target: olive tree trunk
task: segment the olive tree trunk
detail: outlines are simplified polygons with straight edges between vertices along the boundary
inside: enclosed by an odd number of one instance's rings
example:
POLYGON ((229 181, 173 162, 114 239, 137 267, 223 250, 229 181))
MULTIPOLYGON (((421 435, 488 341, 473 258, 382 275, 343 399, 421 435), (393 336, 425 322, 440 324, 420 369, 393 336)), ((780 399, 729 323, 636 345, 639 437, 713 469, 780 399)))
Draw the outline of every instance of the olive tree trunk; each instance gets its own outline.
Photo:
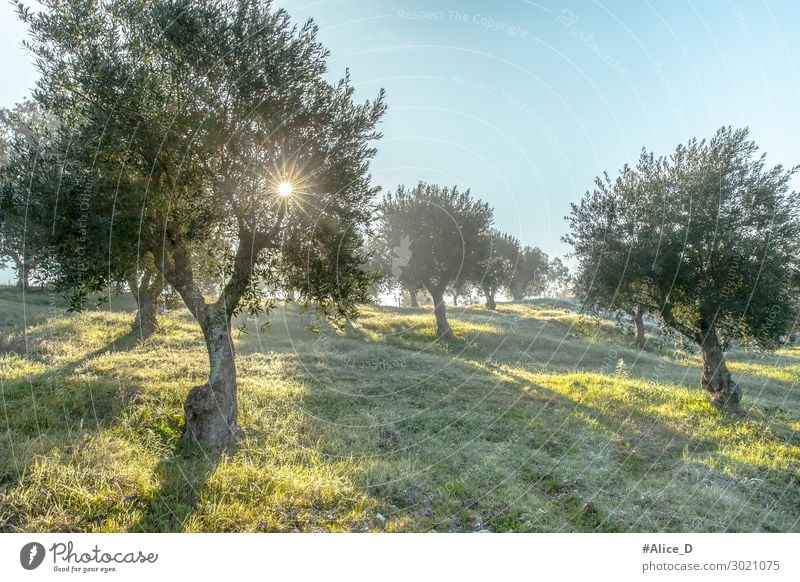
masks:
POLYGON ((191 389, 184 406, 186 424, 183 438, 185 442, 202 444, 214 447, 223 447, 238 440, 242 433, 237 423, 238 411, 235 355, 231 333, 230 318, 224 310, 209 306, 211 312, 205 317, 199 317, 209 357, 210 370, 208 382, 191 389))
POLYGON ((484 288, 484 292, 486 300, 485 305, 487 309, 492 310, 496 309, 495 293, 494 289, 488 287, 484 288))
POLYGON ((450 340, 454 338, 452 330, 447 320, 446 313, 446 306, 443 295, 443 291, 435 289, 429 289, 434 305, 434 313, 436 318, 437 328, 437 336, 443 339, 450 340))
POLYGON ((733 381, 727 368, 723 350, 715 329, 711 327, 704 331, 700 343, 703 360, 703 369, 701 379, 701 385, 709 394, 712 404, 719 408, 723 408, 735 413, 740 413, 741 388, 733 381))
POLYGON ((412 290, 413 291, 409 291, 410 297, 410 303, 412 307, 419 307, 419 302, 417 294, 417 292, 412 290))
POLYGON ((241 238, 234 259, 232 274, 216 302, 208 304, 201 290, 195 283, 188 252, 182 244, 173 242, 169 236, 165 237, 167 253, 154 252, 158 268, 168 282, 180 295, 184 303, 193 314, 202 331, 209 359, 209 374, 207 383, 191 388, 184 404, 184 442, 220 449, 236 442, 243 434, 238 424, 237 379, 234 350, 231 331, 231 318, 250 279, 255 258, 261 249, 250 236, 241 238))
POLYGON ((155 332, 157 326, 156 305, 158 298, 163 290, 163 279, 160 273, 152 269, 145 269, 139 281, 132 279, 128 282, 137 304, 137 313, 133 325, 133 330, 141 340, 145 340, 155 332))
POLYGON ((633 319, 636 327, 636 344, 639 349, 643 349, 646 345, 645 326, 644 328, 643 316, 644 310, 641 305, 637 305, 636 309, 633 315, 633 319))

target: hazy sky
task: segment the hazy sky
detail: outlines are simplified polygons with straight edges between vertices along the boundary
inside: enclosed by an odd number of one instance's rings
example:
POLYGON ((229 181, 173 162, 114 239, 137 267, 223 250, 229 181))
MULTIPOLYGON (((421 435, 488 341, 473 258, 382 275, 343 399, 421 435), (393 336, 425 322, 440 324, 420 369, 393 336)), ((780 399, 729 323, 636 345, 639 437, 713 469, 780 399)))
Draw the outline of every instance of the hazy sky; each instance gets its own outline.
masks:
MULTIPOLYGON (((313 17, 320 27, 320 38, 331 51, 330 75, 338 77, 349 67, 360 97, 367 98, 386 88, 389 110, 382 126, 383 136, 373 168, 374 180, 386 189, 423 180, 467 187, 494 206, 496 225, 553 255, 569 250, 561 241, 569 205, 591 186, 593 177, 604 170, 615 172, 623 163, 635 160, 642 145, 663 154, 690 136, 709 136, 721 125, 747 126, 772 163, 800 164, 800 61, 800 2, 665 1, 651 2, 444 1, 286 0, 277 3, 299 21, 313 17)), ((20 46, 24 31, 16 22, 10 5, 0 6, 0 104, 9 105, 24 98, 35 77, 31 62, 20 46)))

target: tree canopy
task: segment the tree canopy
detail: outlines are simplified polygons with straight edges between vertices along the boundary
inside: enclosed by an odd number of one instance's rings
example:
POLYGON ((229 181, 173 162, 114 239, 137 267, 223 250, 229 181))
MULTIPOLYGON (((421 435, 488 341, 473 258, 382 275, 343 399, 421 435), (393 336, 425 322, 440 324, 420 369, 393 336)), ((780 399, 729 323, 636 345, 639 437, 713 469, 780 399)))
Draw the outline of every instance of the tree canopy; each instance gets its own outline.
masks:
POLYGON ((461 191, 456 187, 448 188, 421 182, 413 188, 399 187, 396 192, 387 194, 380 207, 380 229, 385 240, 394 245, 408 239, 408 256, 404 266, 399 267, 399 282, 407 289, 414 290, 424 288, 433 298, 438 336, 450 339, 453 335, 446 317, 446 311, 443 296, 447 289, 481 281, 486 260, 491 251, 490 234, 493 213, 487 204, 472 197, 469 190, 461 191))
POLYGON ((40 13, 20 5, 19 13, 31 32, 30 46, 42 74, 35 93, 36 101, 60 120, 54 159, 60 159, 58 178, 68 187, 39 189, 43 196, 57 195, 59 210, 53 249, 61 267, 54 276, 78 288, 96 289, 131 272, 147 255, 167 282, 176 290, 202 327, 210 358, 209 383, 192 389, 186 404, 186 439, 216 445, 228 443, 238 435, 235 366, 230 333, 231 318, 241 311, 261 309, 270 280, 289 280, 303 303, 313 302, 325 314, 349 316, 367 295, 362 237, 372 213, 370 201, 378 190, 370 184, 369 162, 376 152, 369 142, 380 137, 375 128, 385 110, 382 93, 374 100, 355 104, 353 88, 347 77, 333 84, 325 80, 327 52, 316 39, 317 28, 311 21, 296 26, 284 10, 273 10, 269 1, 245 0, 234 3, 210 3, 197 0, 78 0, 68 3, 46 0, 40 13), (214 297, 208 297, 200 283, 202 274, 210 272, 220 281, 214 297), (68 260, 78 245, 84 249, 80 270, 68 260))
POLYGON ((514 236, 492 228, 491 235, 491 249, 484 266, 480 283, 486 300, 486 307, 493 311, 496 307, 496 294, 499 290, 510 287, 516 272, 521 255, 521 245, 519 240, 514 236))
POLYGON ((616 179, 602 175, 579 204, 573 204, 569 219, 571 230, 564 240, 572 244, 579 263, 578 279, 585 303, 632 310, 639 305, 662 319, 666 326, 699 345, 705 358, 701 381, 715 404, 737 411, 742 390, 730 378, 722 352, 732 341, 769 350, 788 331, 798 316, 797 286, 800 225, 796 193, 789 190, 789 182, 795 170, 768 166, 746 130, 723 127, 709 140, 693 140, 678 146, 670 157, 659 157, 644 151, 635 167, 625 166, 616 179))
POLYGON ((548 280, 548 267, 549 263, 547 254, 537 247, 525 246, 520 251, 508 284, 509 293, 515 301, 519 301, 529 296, 542 293, 546 288, 548 280))
POLYGON ((0 108, 0 267, 4 266, 9 258, 17 275, 17 286, 23 288, 27 287, 32 274, 40 274, 44 258, 40 248, 45 244, 46 226, 32 218, 39 210, 31 205, 37 201, 31 198, 31 175, 37 171, 37 166, 41 161, 41 151, 52 122, 33 101, 25 101, 18 104, 11 110, 0 108))

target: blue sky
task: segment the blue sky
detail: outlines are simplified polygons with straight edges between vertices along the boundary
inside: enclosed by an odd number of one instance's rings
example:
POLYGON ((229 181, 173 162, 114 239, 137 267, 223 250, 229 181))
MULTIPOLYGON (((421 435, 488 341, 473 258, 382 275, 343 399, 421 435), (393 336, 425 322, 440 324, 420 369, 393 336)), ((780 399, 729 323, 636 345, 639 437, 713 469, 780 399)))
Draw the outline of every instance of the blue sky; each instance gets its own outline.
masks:
MULTIPOLYGON (((578 200, 599 172, 615 172, 623 163, 635 160, 641 147, 665 154, 690 136, 710 136, 720 125, 748 126, 770 162, 792 166, 800 163, 800 37, 797 33, 800 2, 664 1, 625 2, 451 1, 284 0, 276 3, 298 20, 313 17, 320 27, 320 38, 331 51, 330 75, 338 78, 348 67, 360 97, 369 98, 384 86, 389 107, 373 172, 375 181, 386 189, 423 180, 466 187, 494 206, 496 225, 555 256, 569 251, 560 241, 570 201, 578 200)), ((7 3, 0 6, 0 106, 23 99, 35 77, 30 59, 19 46, 24 34, 7 3)))

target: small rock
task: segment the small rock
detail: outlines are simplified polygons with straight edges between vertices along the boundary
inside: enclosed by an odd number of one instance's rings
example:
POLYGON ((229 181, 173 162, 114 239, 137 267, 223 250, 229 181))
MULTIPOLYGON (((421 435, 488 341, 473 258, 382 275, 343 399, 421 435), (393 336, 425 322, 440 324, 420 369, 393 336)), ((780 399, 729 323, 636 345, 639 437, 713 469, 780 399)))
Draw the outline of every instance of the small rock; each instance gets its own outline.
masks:
POLYGON ((379 522, 384 523, 386 522, 386 517, 384 516, 380 513, 376 513, 376 518, 379 522))

